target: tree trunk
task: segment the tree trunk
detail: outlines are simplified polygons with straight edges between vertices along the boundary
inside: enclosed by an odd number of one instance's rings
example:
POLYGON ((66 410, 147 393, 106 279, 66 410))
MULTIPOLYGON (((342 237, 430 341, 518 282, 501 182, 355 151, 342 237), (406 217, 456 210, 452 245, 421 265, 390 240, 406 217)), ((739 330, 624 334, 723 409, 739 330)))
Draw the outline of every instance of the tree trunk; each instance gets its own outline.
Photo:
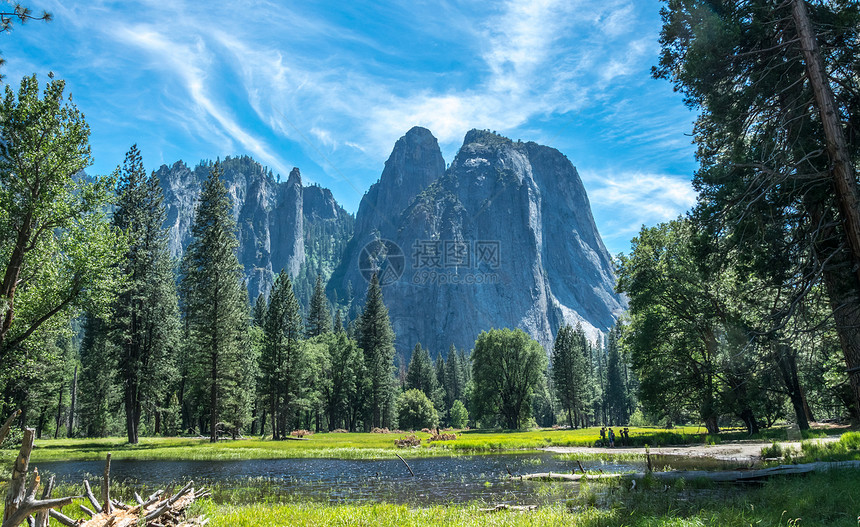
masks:
POLYGON ((75 417, 77 402, 77 386, 78 366, 76 363, 74 371, 73 380, 71 386, 69 418, 69 423, 66 436, 70 438, 74 436, 75 421, 75 417))
POLYGON ((712 415, 713 416, 708 416, 705 420, 705 424, 707 431, 709 435, 715 435, 719 434, 720 430, 718 424, 717 417, 712 415))
POLYGON ((753 435, 759 433, 760 429, 759 428, 758 423, 752 411, 749 407, 745 407, 742 411, 740 415, 746 426, 749 435, 753 435))
POLYGON ((808 407, 806 404, 805 398, 800 386, 797 372, 796 355, 787 344, 779 344, 776 361, 785 387, 787 391, 794 410, 798 426, 800 430, 810 430, 809 422, 806 410, 808 407))
POLYGON ((857 323, 860 319, 860 310, 858 306, 858 285, 860 281, 860 193, 835 99, 825 69, 818 42, 808 15, 805 0, 792 0, 792 14, 802 49, 809 81, 814 93, 824 132, 832 173, 834 190, 838 201, 842 224, 850 255, 844 255, 849 268, 839 274, 854 275, 850 278, 843 276, 824 276, 834 309, 834 314, 854 397, 854 403, 860 413, 860 327, 857 323), (846 291, 838 292, 835 288, 847 285, 854 285, 846 291))
POLYGON ((64 387, 62 383, 58 391, 58 403, 55 426, 54 439, 57 439, 59 435, 59 431, 62 419, 63 395, 64 387))

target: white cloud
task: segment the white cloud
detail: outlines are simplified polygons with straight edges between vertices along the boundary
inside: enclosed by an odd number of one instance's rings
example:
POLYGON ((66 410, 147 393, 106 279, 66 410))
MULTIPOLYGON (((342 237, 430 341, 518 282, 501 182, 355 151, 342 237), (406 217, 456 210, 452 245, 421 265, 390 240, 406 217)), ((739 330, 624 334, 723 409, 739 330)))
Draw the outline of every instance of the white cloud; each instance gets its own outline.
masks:
POLYGON ((601 233, 608 243, 612 241, 626 241, 638 231, 642 225, 651 225, 672 220, 691 209, 696 202, 696 194, 689 179, 684 177, 633 171, 622 171, 607 173, 580 171, 583 181, 586 187, 601 233))

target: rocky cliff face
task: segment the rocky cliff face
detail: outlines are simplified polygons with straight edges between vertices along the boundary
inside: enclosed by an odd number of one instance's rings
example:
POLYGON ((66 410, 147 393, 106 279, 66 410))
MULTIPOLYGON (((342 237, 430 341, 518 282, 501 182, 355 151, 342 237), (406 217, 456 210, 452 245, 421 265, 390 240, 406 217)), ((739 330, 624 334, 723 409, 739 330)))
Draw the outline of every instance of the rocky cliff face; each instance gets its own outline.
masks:
POLYGON ((344 291, 350 281, 360 299, 369 262, 361 256, 378 249, 385 253, 369 260, 390 278, 383 290, 400 350, 409 350, 418 340, 433 352, 445 352, 451 344, 470 349, 480 331, 495 327, 522 327, 548 349, 560 325, 580 323, 592 334, 609 329, 626 304, 615 292, 611 261, 595 227, 586 193, 575 168, 558 150, 532 143, 517 143, 485 131, 471 130, 447 172, 435 141, 426 129, 413 129, 397 143, 379 182, 365 195, 356 218, 356 231, 329 288, 344 291), (402 251, 402 265, 397 266, 397 247, 402 251), (372 243, 380 238, 394 243, 372 243))
MULTIPOLYGON (((293 169, 286 182, 277 182, 272 173, 247 156, 226 159, 222 162, 223 180, 231 198, 239 243, 238 258, 243 267, 252 303, 259 293, 268 294, 273 284, 274 276, 283 268, 297 281, 305 274, 316 276, 316 271, 328 276, 334 264, 329 259, 339 260, 348 235, 342 234, 340 244, 322 255, 314 253, 313 248, 305 250, 306 230, 325 229, 336 231, 352 230, 352 217, 337 204, 327 189, 308 187, 312 203, 311 218, 305 218, 305 192, 298 169, 293 169), (307 256, 312 257, 317 264, 321 261, 327 265, 318 265, 314 269, 305 270, 307 256)), ((178 259, 189 242, 191 225, 202 182, 208 175, 208 169, 203 163, 192 170, 180 161, 169 167, 164 165, 156 173, 164 192, 167 212, 166 225, 169 229, 169 246, 172 255, 178 259)), ((309 296, 297 283, 300 297, 309 296)))

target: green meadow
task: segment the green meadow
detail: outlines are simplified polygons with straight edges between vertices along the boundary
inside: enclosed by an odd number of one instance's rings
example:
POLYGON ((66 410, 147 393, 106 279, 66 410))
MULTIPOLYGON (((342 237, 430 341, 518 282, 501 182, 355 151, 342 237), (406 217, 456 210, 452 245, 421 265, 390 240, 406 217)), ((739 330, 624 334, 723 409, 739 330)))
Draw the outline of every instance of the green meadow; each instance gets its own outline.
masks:
MULTIPOLYGON (((422 440, 421 446, 410 448, 397 448, 393 442, 412 433, 323 433, 311 435, 307 440, 274 441, 266 439, 248 439, 226 440, 213 443, 201 438, 142 438, 137 445, 129 445, 124 438, 80 439, 41 439, 36 442, 31 461, 102 460, 107 452, 112 452, 113 459, 164 460, 226 460, 249 459, 317 458, 363 459, 401 456, 411 457, 535 450, 551 446, 595 446, 600 442, 599 427, 573 430, 553 429, 504 432, 500 431, 470 430, 457 432, 457 438, 449 441, 429 441, 430 435, 421 431, 414 434, 422 440)), ((692 426, 669 429, 651 428, 630 428, 630 443, 637 446, 702 443, 708 440, 703 428, 692 426)), ((11 450, 4 450, 2 455, 11 459, 15 452, 11 450)))
POLYGON ((467 526, 688 527, 711 526, 801 526, 856 527, 860 504, 860 495, 856 491, 860 483, 860 472, 842 470, 801 477, 774 479, 757 488, 741 489, 679 483, 671 488, 648 487, 632 490, 622 485, 583 485, 578 488, 562 483, 546 484, 547 492, 561 498, 530 512, 504 511, 489 513, 480 511, 486 504, 473 504, 416 508, 391 504, 336 505, 316 503, 244 504, 220 504, 207 500, 195 506, 191 514, 205 514, 213 527, 314 526, 318 525, 378 527, 467 526))

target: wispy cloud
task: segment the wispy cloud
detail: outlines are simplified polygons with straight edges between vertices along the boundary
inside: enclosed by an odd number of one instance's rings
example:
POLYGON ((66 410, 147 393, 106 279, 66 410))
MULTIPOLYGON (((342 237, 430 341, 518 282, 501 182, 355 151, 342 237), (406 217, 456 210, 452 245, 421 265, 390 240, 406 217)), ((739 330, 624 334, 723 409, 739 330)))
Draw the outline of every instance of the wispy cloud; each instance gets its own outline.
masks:
POLYGON ((596 220, 605 239, 616 241, 629 241, 639 230, 642 225, 652 225, 674 219, 691 209, 696 201, 696 194, 688 178, 682 176, 626 171, 603 173, 582 171, 581 175, 588 192, 592 207, 598 211, 613 212, 609 214, 599 214, 596 220))
POLYGON ((336 197, 354 210, 364 190, 375 180, 395 140, 414 125, 427 126, 436 136, 449 160, 469 128, 489 128, 518 139, 535 140, 579 153, 573 162, 598 168, 606 183, 589 183, 595 210, 627 198, 631 208, 643 208, 642 221, 661 220, 687 202, 655 190, 638 201, 607 166, 636 166, 640 181, 670 172, 666 166, 692 157, 687 132, 690 120, 677 100, 653 95, 672 92, 668 84, 659 91, 648 73, 657 53, 659 0, 506 0, 495 3, 473 0, 429 2, 395 0, 383 6, 227 0, 211 4, 180 0, 171 3, 168 14, 149 21, 140 15, 162 12, 165 6, 155 0, 112 1, 96 0, 71 7, 59 0, 44 0, 58 19, 46 28, 30 26, 12 40, 26 67, 60 69, 91 95, 87 116, 102 144, 137 142, 164 158, 194 155, 209 156, 248 153, 282 174, 299 165, 307 178, 333 185, 336 197), (112 137, 118 128, 136 137, 112 137), (600 142, 600 148, 588 148, 590 142, 600 142))

